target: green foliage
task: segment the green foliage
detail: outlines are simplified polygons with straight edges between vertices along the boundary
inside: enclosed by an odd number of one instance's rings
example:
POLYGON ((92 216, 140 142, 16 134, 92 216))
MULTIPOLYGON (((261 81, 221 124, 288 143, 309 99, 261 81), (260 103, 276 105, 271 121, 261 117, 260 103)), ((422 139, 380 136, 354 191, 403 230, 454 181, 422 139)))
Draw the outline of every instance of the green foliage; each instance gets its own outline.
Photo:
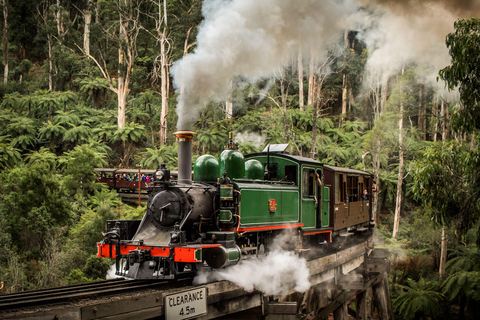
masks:
POLYGON ((20 150, 11 146, 11 144, 5 142, 5 138, 0 137, 0 170, 2 170, 6 168, 10 169, 16 165, 17 164, 21 162, 21 157, 20 150))
POLYGON ((128 124, 127 124, 122 128, 117 130, 112 137, 112 141, 117 142, 115 141, 132 142, 137 142, 144 137, 145 131, 145 126, 132 122, 128 124))
POLYGON ((434 318, 439 314, 440 308, 440 303, 443 298, 443 296, 437 283, 429 282, 422 278, 419 282, 409 281, 407 286, 403 286, 401 291, 397 297, 392 300, 394 312, 398 314, 405 319, 415 319, 427 317, 434 318))
POLYGON ((228 139, 228 134, 225 128, 219 127, 221 128, 211 128, 207 130, 200 131, 198 134, 198 140, 199 150, 201 147, 202 154, 219 152, 217 151, 222 150, 228 139))
POLYGON ((90 208, 95 209, 101 206, 107 207, 111 207, 115 208, 121 205, 121 201, 116 191, 114 190, 110 190, 107 186, 102 184, 102 187, 100 187, 96 190, 94 190, 94 194, 88 200, 90 208))
POLYGON ((143 153, 143 159, 141 163, 144 168, 155 169, 159 168, 162 163, 166 163, 169 169, 172 170, 177 167, 178 163, 177 154, 178 156, 178 146, 176 145, 171 146, 167 145, 164 145, 157 149, 146 148, 146 152, 143 153))
POLYGON ((457 229, 462 232, 468 231, 476 222, 480 213, 480 207, 477 199, 478 171, 480 155, 477 148, 471 151, 467 145, 453 141, 449 141, 432 146, 426 149, 424 158, 415 162, 413 169, 414 183, 412 187, 412 191, 416 198, 425 205, 432 208, 431 216, 434 221, 444 226, 449 226, 451 222, 455 223, 457 229))
POLYGON ((442 291, 445 296, 450 300, 454 300, 458 298, 465 298, 470 301, 476 301, 476 303, 480 302, 480 275, 478 271, 472 271, 458 270, 458 271, 448 276, 444 282, 442 291))
POLYGON ((244 155, 260 152, 263 150, 263 146, 258 146, 251 142, 247 142, 243 143, 238 143, 237 146, 240 152, 244 155))
POLYGON ((451 91, 458 86, 460 94, 460 98, 463 104, 463 108, 457 110, 452 121, 458 130, 467 130, 472 131, 476 129, 480 129, 480 110, 479 106, 480 102, 480 62, 478 58, 478 53, 480 50, 480 19, 476 18, 457 20, 454 24, 455 31, 447 35, 446 42, 451 58, 451 63, 452 64, 439 71, 440 78, 444 80, 451 91))
POLYGON ((83 269, 83 274, 87 277, 94 280, 102 280, 106 279, 107 273, 113 263, 113 259, 107 259, 98 257, 93 255, 88 258, 85 265, 83 269))
POLYGON ((67 281, 68 285, 72 285, 84 283, 91 281, 90 279, 85 276, 83 272, 79 269, 73 269, 67 277, 67 281))
POLYGON ((93 193, 93 190, 96 189, 95 181, 97 177, 96 173, 94 169, 100 167, 102 167, 107 163, 102 159, 106 156, 104 152, 96 150, 87 144, 83 144, 76 147, 72 150, 65 153, 60 159, 60 161, 64 168, 65 180, 65 184, 71 195, 75 194, 78 192, 82 194, 86 197, 89 194, 93 193))
POLYGON ((36 164, 40 164, 47 167, 49 170, 53 170, 53 172, 56 168, 57 162, 57 156, 53 153, 47 148, 42 147, 39 151, 36 151, 32 152, 27 156, 26 161, 27 166, 31 168, 35 166, 36 164))
POLYGON ((123 209, 121 213, 121 219, 132 220, 138 220, 142 219, 145 214, 146 210, 146 206, 139 206, 135 208, 130 207, 124 208, 123 209))
POLYGON ((107 203, 103 203, 93 210, 89 209, 83 214, 77 224, 71 229, 68 244, 69 249, 79 248, 82 251, 78 253, 85 258, 89 255, 95 255, 97 248, 96 243, 103 240, 102 233, 106 232, 106 220, 113 220, 117 218, 112 208, 107 203))
POLYGON ((22 166, 13 168, 11 171, 1 173, 3 183, 0 186, 0 210, 6 221, 6 229, 2 232, 8 232, 12 237, 12 242, 18 245, 20 251, 30 251, 35 252, 42 249, 45 245, 43 241, 53 228, 68 225, 71 221, 68 198, 64 188, 57 176, 46 163, 36 163, 29 167, 22 166))

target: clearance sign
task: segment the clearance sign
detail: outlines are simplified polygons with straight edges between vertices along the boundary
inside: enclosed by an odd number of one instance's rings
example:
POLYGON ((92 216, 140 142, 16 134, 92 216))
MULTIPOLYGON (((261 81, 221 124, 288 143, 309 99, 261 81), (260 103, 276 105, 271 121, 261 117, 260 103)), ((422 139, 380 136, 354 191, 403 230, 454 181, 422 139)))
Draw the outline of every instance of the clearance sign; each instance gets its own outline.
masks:
POLYGON ((207 314, 207 292, 206 287, 199 287, 194 289, 173 294, 165 296, 165 316, 166 320, 173 320, 188 319, 196 317, 207 314))

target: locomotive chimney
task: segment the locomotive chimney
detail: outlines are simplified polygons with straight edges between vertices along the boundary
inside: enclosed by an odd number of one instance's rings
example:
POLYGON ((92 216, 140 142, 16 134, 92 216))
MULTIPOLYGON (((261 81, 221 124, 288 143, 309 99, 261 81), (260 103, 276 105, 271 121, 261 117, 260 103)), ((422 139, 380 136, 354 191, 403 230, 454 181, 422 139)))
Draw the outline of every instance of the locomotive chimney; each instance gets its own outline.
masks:
POLYGON ((178 140, 178 183, 183 184, 192 184, 191 173, 192 175, 192 138, 195 133, 191 131, 179 131, 174 133, 178 140))

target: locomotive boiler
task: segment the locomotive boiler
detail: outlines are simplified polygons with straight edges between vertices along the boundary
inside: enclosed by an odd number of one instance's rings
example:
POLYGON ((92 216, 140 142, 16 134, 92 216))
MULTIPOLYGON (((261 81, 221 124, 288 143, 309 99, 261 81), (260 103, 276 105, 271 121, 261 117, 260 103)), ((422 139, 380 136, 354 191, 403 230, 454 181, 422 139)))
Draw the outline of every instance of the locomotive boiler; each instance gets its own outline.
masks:
POLYGON ((265 254, 275 236, 286 230, 293 231, 296 235, 291 246, 292 250, 313 248, 321 243, 332 242, 335 237, 344 233, 372 228, 371 215, 372 175, 364 171, 328 166, 312 159, 290 155, 285 152, 287 145, 268 145, 263 152, 244 156, 238 151, 230 136, 230 141, 218 159, 209 155, 200 156, 195 163, 192 180, 192 156, 191 146, 194 133, 190 131, 175 132, 178 142, 178 180, 171 180, 169 170, 163 165, 156 171, 154 184, 150 187, 146 213, 142 220, 122 220, 108 221, 104 240, 97 244, 99 257, 115 258, 117 275, 138 279, 173 279, 190 276, 202 268, 221 268, 236 263, 243 257, 265 254))

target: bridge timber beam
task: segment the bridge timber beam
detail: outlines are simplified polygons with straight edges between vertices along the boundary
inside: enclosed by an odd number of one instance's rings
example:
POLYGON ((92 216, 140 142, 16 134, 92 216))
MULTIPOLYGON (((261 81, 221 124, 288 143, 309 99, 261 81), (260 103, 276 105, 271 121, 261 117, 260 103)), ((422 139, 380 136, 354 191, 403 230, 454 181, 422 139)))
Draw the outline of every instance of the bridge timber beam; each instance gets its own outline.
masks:
MULTIPOLYGON (((376 305, 381 320, 393 320, 387 276, 389 265, 385 251, 373 248, 372 241, 368 239, 346 249, 307 262, 312 288, 303 294, 293 294, 287 297, 267 297, 257 291, 248 292, 232 282, 222 281, 205 284, 197 287, 205 287, 207 292, 207 313, 197 318, 201 320, 213 319, 246 311, 263 315, 265 319, 295 319, 297 313, 309 314, 316 319, 326 319, 332 312, 335 320, 348 319, 348 302, 357 297, 356 319, 365 320, 371 317, 372 304, 376 305)), ((165 319, 165 296, 195 288, 195 286, 164 290, 158 290, 151 292, 117 296, 106 299, 92 300, 82 303, 50 308, 49 310, 26 313, 19 312, 15 314, 14 319, 67 320, 112 319, 147 319, 152 318, 165 319)))

